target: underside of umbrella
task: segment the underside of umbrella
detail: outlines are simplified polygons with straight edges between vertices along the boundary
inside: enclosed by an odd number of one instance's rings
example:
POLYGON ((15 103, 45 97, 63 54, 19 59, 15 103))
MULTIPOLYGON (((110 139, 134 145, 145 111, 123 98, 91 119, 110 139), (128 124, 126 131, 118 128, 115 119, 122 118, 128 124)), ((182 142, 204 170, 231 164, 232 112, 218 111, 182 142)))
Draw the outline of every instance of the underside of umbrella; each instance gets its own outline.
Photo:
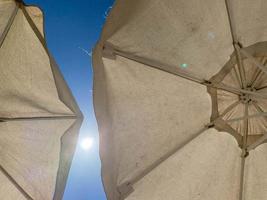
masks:
POLYGON ((263 0, 190 0, 186 1, 178 0, 146 0, 117 0, 104 27, 101 38, 94 51, 94 98, 95 110, 100 132, 100 153, 102 161, 102 177, 108 200, 124 199, 129 200, 193 200, 238 200, 265 200, 267 195, 266 157, 267 151, 267 123, 266 119, 267 115, 267 47, 266 14, 267 2, 263 0))
POLYGON ((57 200, 62 199, 70 167, 76 144, 78 133, 82 119, 82 115, 52 56, 49 54, 44 37, 43 26, 43 13, 39 8, 32 6, 26 6, 22 1, 8 0, 0 0, 0 118, 0 199, 9 200, 57 200))

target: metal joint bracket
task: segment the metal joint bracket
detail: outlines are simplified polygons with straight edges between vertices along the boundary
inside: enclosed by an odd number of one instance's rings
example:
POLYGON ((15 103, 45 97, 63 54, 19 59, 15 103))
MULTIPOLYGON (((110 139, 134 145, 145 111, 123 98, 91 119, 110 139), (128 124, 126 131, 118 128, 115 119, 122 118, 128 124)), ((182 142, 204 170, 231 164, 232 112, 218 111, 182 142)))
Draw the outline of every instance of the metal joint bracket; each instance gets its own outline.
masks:
POLYGON ((212 122, 209 123, 204 126, 207 128, 211 128, 215 127, 215 124, 212 122))
POLYGON ((117 187, 117 189, 120 195, 119 200, 123 200, 133 192, 134 190, 131 183, 129 182, 127 182, 117 187))
POLYGON ((207 86, 212 86, 213 85, 212 82, 208 80, 204 80, 203 84, 207 86))
POLYGON ((245 158, 249 156, 249 153, 246 148, 244 151, 242 151, 241 157, 244 157, 245 158))
POLYGON ((116 54, 113 46, 108 43, 105 43, 104 47, 103 45, 103 54, 102 52, 103 57, 114 60, 116 59, 116 54))
POLYGON ((239 50, 243 48, 243 45, 238 41, 234 42, 233 41, 233 46, 239 50))

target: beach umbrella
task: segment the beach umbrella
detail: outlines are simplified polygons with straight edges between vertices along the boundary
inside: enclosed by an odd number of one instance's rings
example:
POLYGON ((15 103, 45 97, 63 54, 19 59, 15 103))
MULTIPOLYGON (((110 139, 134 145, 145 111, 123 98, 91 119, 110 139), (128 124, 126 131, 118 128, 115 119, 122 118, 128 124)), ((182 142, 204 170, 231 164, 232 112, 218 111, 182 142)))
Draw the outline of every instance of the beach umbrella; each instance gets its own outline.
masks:
POLYGON ((76 143, 79 128, 81 123, 82 115, 52 56, 49 54, 44 37, 43 26, 43 14, 39 8, 32 6, 27 6, 20 1, 8 0, 0 0, 0 199, 7 200, 58 200, 62 198, 76 143))
POLYGON ((100 136, 100 153, 102 161, 102 176, 108 200, 214 200, 264 200, 267 196, 267 147, 265 143, 267 138, 267 67, 267 49, 266 14, 267 2, 263 0, 184 0, 117 0, 107 19, 100 39, 94 51, 93 59, 94 69, 94 101, 100 136))

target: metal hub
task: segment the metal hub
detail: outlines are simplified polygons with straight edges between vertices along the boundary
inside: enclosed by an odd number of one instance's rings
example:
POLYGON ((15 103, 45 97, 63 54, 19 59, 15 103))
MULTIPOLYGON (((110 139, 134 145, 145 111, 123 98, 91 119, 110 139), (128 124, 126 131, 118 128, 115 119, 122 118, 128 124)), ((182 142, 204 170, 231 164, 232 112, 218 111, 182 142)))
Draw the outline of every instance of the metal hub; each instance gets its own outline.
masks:
MULTIPOLYGON (((239 97, 239 98, 241 102, 241 103, 246 104, 252 104, 253 102, 255 103, 256 101, 254 97, 254 100, 250 94, 248 94, 242 93, 239 97)), ((253 92, 256 92, 256 89, 253 87, 249 87, 245 89, 245 90, 253 92)))
MULTIPOLYGON (((267 89, 267 73, 263 72, 255 63, 259 63, 258 65, 267 65, 267 56, 263 53, 257 51, 254 55, 254 64, 248 58, 242 57, 242 64, 240 67, 238 64, 235 56, 231 56, 229 61, 221 70, 221 71, 209 80, 213 85, 220 86, 219 89, 213 88, 209 88, 209 92, 211 95, 213 103, 213 109, 211 119, 211 121, 215 122, 215 127, 220 131, 224 131, 229 133, 236 138, 237 142, 244 151, 247 147, 251 149, 251 145, 253 146, 254 142, 259 140, 267 131, 267 89)), ((260 143, 267 142, 267 138, 266 141, 262 141, 260 143)))

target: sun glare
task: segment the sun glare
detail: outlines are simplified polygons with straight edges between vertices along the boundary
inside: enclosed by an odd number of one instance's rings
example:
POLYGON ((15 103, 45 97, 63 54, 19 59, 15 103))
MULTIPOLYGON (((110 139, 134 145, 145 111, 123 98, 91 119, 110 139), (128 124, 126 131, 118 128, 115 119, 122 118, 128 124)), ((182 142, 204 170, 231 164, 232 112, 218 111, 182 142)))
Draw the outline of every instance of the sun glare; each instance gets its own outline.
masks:
POLYGON ((80 144, 82 148, 82 149, 87 150, 91 149, 93 145, 94 140, 91 138, 84 138, 81 142, 81 144, 80 144))

